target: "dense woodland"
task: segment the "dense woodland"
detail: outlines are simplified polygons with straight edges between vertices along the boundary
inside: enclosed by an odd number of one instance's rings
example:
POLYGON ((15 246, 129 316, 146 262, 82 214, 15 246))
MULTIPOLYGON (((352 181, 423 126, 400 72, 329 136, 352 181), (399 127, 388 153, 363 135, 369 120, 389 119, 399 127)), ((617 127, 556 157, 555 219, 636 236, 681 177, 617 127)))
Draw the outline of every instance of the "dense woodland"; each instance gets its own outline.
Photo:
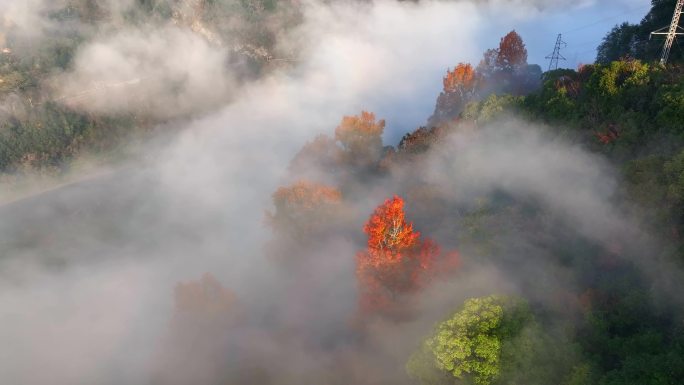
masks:
MULTIPOLYGON (((360 346, 372 337, 374 322, 409 323, 417 317, 421 294, 446 281, 463 279, 477 263, 488 263, 522 276, 536 263, 556 266, 567 286, 549 289, 540 277, 522 279, 517 293, 492 293, 467 299, 457 308, 447 309, 404 360, 406 380, 420 385, 463 384, 602 384, 680 384, 684 375, 684 311, 678 299, 662 294, 642 267, 650 259, 684 267, 684 51, 676 47, 667 66, 657 64, 661 41, 649 41, 646 33, 669 23, 675 1, 653 0, 653 6, 640 25, 621 24, 611 31, 598 49, 597 63, 542 73, 541 66, 528 63, 524 39, 514 31, 501 38, 499 46, 486 51, 480 63, 457 63, 444 74, 442 92, 436 96, 435 110, 423 126, 405 135, 397 145, 382 144, 385 121, 368 110, 344 117, 327 134, 310 139, 294 157, 289 166, 292 183, 276 190, 264 220, 274 236, 266 248, 274 263, 294 274, 330 240, 342 236, 360 245, 354 257, 358 308, 346 321, 342 338, 360 346), (506 124, 512 117, 543 126, 546 135, 591 151, 619 171, 619 195, 607 197, 616 207, 636 209, 658 246, 637 250, 616 235, 614 245, 606 246, 571 228, 555 227, 542 202, 498 191, 465 205, 453 202, 442 187, 418 182, 432 155, 448 147, 452 137, 506 124), (378 201, 374 211, 356 213, 354 200, 373 191, 372 186, 385 183, 392 185, 394 193, 378 201), (509 253, 526 253, 525 247, 510 243, 510 239, 533 239, 534 247, 546 251, 524 263, 506 258, 509 253), (363 228, 352 227, 356 215, 366 219, 363 228)), ((51 97, 41 81, 55 68, 67 68, 87 29, 80 29, 44 42, 40 48, 21 54, 21 41, 6 40, 7 52, 0 55, 0 95, 5 101, 0 130, 0 171, 7 174, 67 171, 71 161, 86 153, 107 152, 130 141, 132 136, 148 134, 162 120, 142 114, 101 115, 73 110, 51 97)), ((225 284, 209 273, 200 279, 179 284, 175 289, 176 312, 170 326, 168 344, 194 348, 165 358, 158 374, 158 383, 191 383, 208 365, 223 366, 222 360, 188 369, 187 377, 168 378, 164 368, 192 364, 192 356, 216 355, 215 335, 236 330, 250 321, 250 314, 225 284)), ((288 28, 265 21, 292 3, 265 1, 198 1, 192 15, 219 39, 238 35, 236 68, 249 69, 251 77, 269 69, 275 54, 272 28, 288 28), (221 14, 241 15, 238 23, 223 23, 221 14)), ((138 1, 140 6, 123 21, 182 19, 182 13, 173 1, 138 1)), ((93 1, 71 1, 52 15, 57 21, 75 18, 95 23, 104 16, 93 1)), ((262 371, 258 363, 230 368, 232 383, 279 383, 274 374, 262 371)), ((335 363, 336 371, 349 374, 343 379, 328 378, 329 383, 370 383, 347 358, 335 363)), ((287 21, 295 25, 298 15, 289 8, 287 21)))

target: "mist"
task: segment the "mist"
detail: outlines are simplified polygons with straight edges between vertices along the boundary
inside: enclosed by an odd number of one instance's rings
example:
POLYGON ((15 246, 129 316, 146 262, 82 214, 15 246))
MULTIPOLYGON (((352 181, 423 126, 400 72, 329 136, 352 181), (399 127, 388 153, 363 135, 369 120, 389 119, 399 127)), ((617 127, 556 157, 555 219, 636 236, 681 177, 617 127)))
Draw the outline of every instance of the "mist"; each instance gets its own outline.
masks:
MULTIPOLYGON (((555 129, 512 117, 473 129, 458 129, 409 166, 392 168, 380 178, 337 176, 315 165, 303 176, 288 166, 303 145, 321 134, 332 136, 342 117, 368 110, 387 121, 383 144, 395 146, 402 135, 424 124, 434 107, 444 70, 462 61, 478 61, 482 47, 477 36, 490 14, 479 2, 302 2, 301 22, 278 35, 273 53, 298 52, 291 62, 246 75, 244 58, 232 46, 177 23, 140 23, 119 27, 121 18, 113 16, 78 48, 73 65, 47 78, 40 88, 57 103, 83 113, 110 116, 129 114, 155 120, 155 137, 139 145, 138 155, 91 177, 75 175, 76 182, 0 206, 0 361, 0 379, 7 384, 187 384, 252 383, 411 384, 404 371, 405 362, 432 327, 470 296, 497 293, 522 294, 549 308, 554 326, 565 316, 577 317, 579 310, 557 303, 558 296, 578 284, 567 266, 556 261, 551 245, 557 242, 583 242, 604 250, 620 247, 654 284, 653 296, 674 304, 680 271, 661 260, 640 261, 640 255, 663 248, 663 241, 643 227, 637 209, 615 204, 620 176, 614 167, 578 144, 549 135, 555 129), (435 198, 423 207, 407 198, 407 212, 416 227, 446 248, 459 250, 463 269, 410 297, 413 317, 400 321, 376 317, 359 326, 355 255, 365 247, 363 227, 376 206, 394 195, 415 196, 424 188, 435 198), (337 186, 343 193, 340 231, 301 243, 281 239, 265 222, 265 210, 272 210, 272 192, 305 177, 337 186), (219 323, 179 319, 173 293, 178 284, 198 281, 207 271, 235 297, 228 316, 219 323), (538 213, 528 227, 503 232, 497 223, 481 224, 495 234, 497 248, 484 251, 465 238, 465 217, 480 206, 495 202, 501 196, 530 205, 538 213), (666 274, 660 287, 654 282, 666 274)), ((0 3, 23 38, 33 39, 55 27, 40 16, 47 2, 0 3)), ((513 10, 523 5, 538 10, 568 2, 496 1, 489 5, 513 10)), ((106 13, 122 16, 133 2, 108 1, 106 13)))

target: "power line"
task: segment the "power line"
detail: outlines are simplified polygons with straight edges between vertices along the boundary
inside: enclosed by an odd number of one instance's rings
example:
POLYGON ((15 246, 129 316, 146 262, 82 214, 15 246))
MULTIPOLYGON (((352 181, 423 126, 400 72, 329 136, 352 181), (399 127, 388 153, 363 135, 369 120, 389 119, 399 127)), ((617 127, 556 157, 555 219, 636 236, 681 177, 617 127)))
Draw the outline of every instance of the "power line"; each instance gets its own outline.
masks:
POLYGON ((603 41, 587 41, 589 42, 585 42, 578 44, 570 44, 571 46, 576 48, 579 47, 584 47, 589 45, 598 46, 603 41))
POLYGON ((596 51, 596 48, 591 48, 593 49, 582 50, 584 51, 574 52, 579 55, 582 54, 590 52, 592 52, 596 51))
MULTIPOLYGON (((632 8, 627 9, 622 12, 617 13, 603 18, 598 19, 592 22, 569 30, 562 34, 567 34, 579 31, 596 26, 609 20, 614 19, 621 16, 638 12, 642 12, 651 8, 650 4, 649 6, 640 6, 632 8)), ((567 45, 575 49, 579 47, 583 47, 588 45, 592 45, 597 46, 601 44, 601 40, 596 42, 585 42, 575 45, 571 44, 567 45)), ((580 52, 575 51, 574 55, 581 55, 586 53, 591 52, 596 50, 596 48, 591 48, 591 49, 579 51, 580 52)), ((554 63, 550 63, 550 67, 551 65, 554 63)))
POLYGON ((642 11, 650 8, 650 5, 646 7, 642 6, 628 9, 620 13, 614 14, 610 16, 597 20, 593 22, 573 29, 563 32, 563 34, 567 34, 573 32, 579 31, 602 23, 609 20, 628 14, 634 13, 638 11, 642 11))

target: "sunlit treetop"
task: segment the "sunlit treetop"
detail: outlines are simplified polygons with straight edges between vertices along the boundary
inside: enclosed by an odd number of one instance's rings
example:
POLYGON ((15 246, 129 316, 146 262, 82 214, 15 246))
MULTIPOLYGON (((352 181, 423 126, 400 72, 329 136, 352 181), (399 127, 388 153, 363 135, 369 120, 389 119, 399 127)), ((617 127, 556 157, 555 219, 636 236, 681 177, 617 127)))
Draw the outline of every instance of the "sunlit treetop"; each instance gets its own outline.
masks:
POLYGON ((501 39, 497 56, 496 63, 499 68, 506 70, 512 69, 523 66, 527 64, 527 51, 520 35, 516 31, 511 31, 501 39))
POLYGON ((457 312, 449 319, 439 324, 433 336, 426 341, 427 346, 432 350, 437 367, 459 379, 470 378, 476 385, 490 385, 499 377, 501 369, 501 351, 504 343, 520 333, 522 329, 534 320, 526 302, 517 298, 502 296, 490 296, 485 297, 468 299, 461 310, 457 312))
POLYGON ((421 240, 419 232, 413 230, 413 224, 406 221, 404 210, 404 200, 395 195, 376 208, 365 225, 364 230, 368 237, 367 248, 356 255, 357 267, 356 271, 360 289, 359 302, 361 314, 380 314, 403 317, 401 315, 405 310, 401 305, 403 296, 415 292, 422 287, 431 274, 435 259, 440 253, 439 245, 430 240, 421 240))
POLYGON ((345 148, 350 149, 360 146, 364 146, 376 144, 381 146, 381 136, 384 130, 385 124, 384 120, 376 120, 375 114, 371 112, 363 111, 357 116, 344 116, 340 124, 335 130, 335 139, 341 143, 345 148))
POLYGON ((364 227, 364 231, 368 234, 368 247, 369 251, 384 251, 398 252, 416 246, 420 237, 420 233, 413 230, 413 224, 405 220, 404 205, 404 201, 401 197, 396 196, 387 200, 375 210, 364 227))
POLYGON ((448 70, 446 75, 443 79, 444 92, 455 92, 461 89, 473 89, 475 82, 475 72, 471 64, 465 63, 460 63, 452 70, 448 70))

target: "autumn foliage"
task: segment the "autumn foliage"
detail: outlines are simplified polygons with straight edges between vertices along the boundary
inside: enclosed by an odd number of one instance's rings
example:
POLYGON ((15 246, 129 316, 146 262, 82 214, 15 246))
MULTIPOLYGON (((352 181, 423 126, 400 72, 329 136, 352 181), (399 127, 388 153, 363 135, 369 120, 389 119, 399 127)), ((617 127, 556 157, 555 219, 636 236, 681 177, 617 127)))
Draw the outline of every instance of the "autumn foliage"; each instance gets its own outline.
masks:
POLYGON ((516 31, 511 31, 501 39, 498 51, 497 52, 496 65, 503 70, 512 70, 527 65, 527 51, 520 35, 516 31))
POLYGON ((433 124, 456 118, 461 112, 467 103, 471 101, 475 95, 478 88, 480 76, 474 69, 471 64, 465 63, 460 63, 452 70, 447 70, 447 74, 443 79, 443 92, 440 92, 434 114, 429 120, 433 124))
POLYGON ((596 131, 594 134, 600 143, 604 144, 610 144, 617 140, 620 136, 619 131, 617 130, 615 125, 609 125, 608 129, 604 132, 600 132, 596 131))
POLYGON ((175 298, 175 306, 177 316, 186 317, 210 319, 224 316, 230 313, 235 302, 235 297, 233 293, 221 285, 211 273, 205 273, 200 280, 183 283, 178 283, 174 290, 175 298))
POLYGON ((438 126, 458 119, 469 103, 495 93, 508 93, 516 95, 525 95, 539 88, 542 73, 540 66, 527 64, 527 50, 521 37, 516 31, 512 31, 501 38, 498 48, 486 50, 476 69, 469 63, 460 63, 452 70, 447 70, 447 74, 443 79, 443 90, 438 97, 433 115, 428 120, 428 126, 438 126))
POLYGON ((337 212, 341 199, 341 192, 336 188, 303 180, 289 186, 279 188, 273 195, 273 203, 275 207, 275 213, 267 212, 267 220, 276 232, 289 235, 296 239, 301 239, 330 223, 337 212))
POLYGON ((385 155, 382 140, 382 136, 385 126, 385 121, 377 118, 373 112, 363 111, 358 115, 344 116, 334 132, 334 138, 327 135, 319 135, 313 141, 307 142, 290 163, 290 171, 300 176, 308 175, 311 177, 320 176, 321 172, 331 176, 340 177, 351 173, 375 171, 384 167, 380 164, 385 155))
POLYGON ((370 144, 375 144, 381 140, 381 136, 384 130, 385 124, 384 120, 376 121, 375 113, 363 111, 357 116, 344 116, 340 124, 335 130, 335 139, 339 141, 345 148, 350 149, 361 146, 366 146, 370 144))
POLYGON ((344 116, 340 124, 335 130, 335 138, 341 145, 344 150, 342 155, 342 159, 346 164, 362 167, 373 167, 380 159, 382 148, 382 135, 385 125, 385 120, 376 120, 375 114, 371 112, 362 111, 360 115, 354 116, 344 116))
POLYGON ((463 94, 466 92, 474 90, 476 79, 476 74, 471 64, 465 63, 460 63, 452 70, 447 70, 447 74, 443 79, 444 92, 448 93, 451 92, 457 92, 463 94))
MULTIPOLYGON (((368 237, 367 249, 357 254, 357 267, 356 271, 360 288, 360 307, 362 314, 375 312, 392 313, 397 311, 396 305, 403 295, 413 293, 425 284, 436 271, 436 267, 440 264, 440 246, 430 239, 421 239, 421 234, 413 229, 413 224, 405 219, 403 198, 396 196, 387 200, 375 210, 365 225, 364 230, 368 237)), ((453 260, 457 259, 457 254, 452 253, 448 256, 453 260)))
POLYGON ((398 146, 398 150, 403 154, 417 154, 426 152, 446 134, 445 126, 435 126, 428 129, 427 127, 420 127, 412 132, 404 135, 401 140, 398 146))
POLYGON ((368 236, 368 249, 377 252, 385 251, 389 253, 396 254, 401 252, 416 245, 421 234, 414 231, 412 223, 406 222, 404 210, 403 211, 404 202, 402 198, 395 196, 392 200, 387 200, 384 204, 377 208, 366 224, 364 230, 368 236))

